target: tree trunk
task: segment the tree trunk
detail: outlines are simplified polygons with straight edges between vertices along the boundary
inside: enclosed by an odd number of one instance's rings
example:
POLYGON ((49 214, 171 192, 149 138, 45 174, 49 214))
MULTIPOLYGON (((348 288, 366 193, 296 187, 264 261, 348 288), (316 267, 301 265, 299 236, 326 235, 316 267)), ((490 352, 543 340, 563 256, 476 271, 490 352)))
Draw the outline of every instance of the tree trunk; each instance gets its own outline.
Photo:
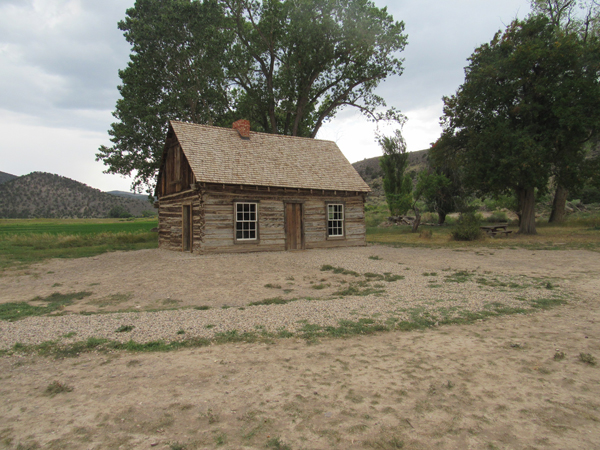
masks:
POLYGON ((412 231, 413 233, 418 231, 418 227, 419 227, 421 221, 421 217, 419 209, 415 206, 417 205, 413 205, 413 209, 415 213, 415 219, 413 222, 412 227, 412 231))
POLYGON ((565 217, 565 208, 567 199, 568 191, 562 185, 558 184, 556 190, 553 202, 552 211, 549 219, 549 223, 559 223, 564 221, 565 217))
POLYGON ((446 212, 442 212, 438 211, 438 225, 443 225, 445 222, 446 216, 446 212))
POLYGON ((519 201, 519 214, 520 218, 519 229, 519 234, 533 235, 537 234, 535 220, 535 191, 533 187, 528 188, 517 188, 517 194, 519 201))

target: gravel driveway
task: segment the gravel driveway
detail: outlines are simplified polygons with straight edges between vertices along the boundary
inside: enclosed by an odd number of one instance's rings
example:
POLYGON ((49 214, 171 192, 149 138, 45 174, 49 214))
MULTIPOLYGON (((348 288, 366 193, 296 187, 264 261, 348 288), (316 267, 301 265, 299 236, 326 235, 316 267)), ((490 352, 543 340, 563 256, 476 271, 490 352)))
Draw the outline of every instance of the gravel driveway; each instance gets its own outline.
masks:
POLYGON ((501 309, 527 309, 540 304, 566 301, 580 295, 590 295, 599 289, 600 258, 597 253, 583 251, 465 250, 371 247, 230 255, 197 256, 160 250, 109 253, 95 257, 72 260, 54 260, 31 267, 29 271, 0 278, 0 303, 24 301, 43 306, 43 301, 30 301, 38 296, 44 297, 54 293, 87 292, 88 296, 64 308, 60 315, 32 317, 13 322, 0 322, 0 348, 7 349, 16 343, 35 344, 51 340, 67 344, 93 337, 121 341, 147 342, 157 340, 169 341, 201 337, 209 339, 222 332, 299 332, 309 324, 322 327, 339 325, 340 321, 365 319, 369 322, 391 325, 422 320, 433 322, 501 309), (134 327, 128 332, 116 332, 122 326, 134 327))

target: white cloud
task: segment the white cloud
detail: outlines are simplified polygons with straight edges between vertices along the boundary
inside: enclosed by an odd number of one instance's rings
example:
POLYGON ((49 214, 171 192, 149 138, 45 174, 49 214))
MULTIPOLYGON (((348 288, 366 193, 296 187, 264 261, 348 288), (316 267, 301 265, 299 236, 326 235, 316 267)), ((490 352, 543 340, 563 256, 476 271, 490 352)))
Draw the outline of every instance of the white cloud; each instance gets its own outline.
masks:
MULTIPOLYGON (((3 137, 2 150, 2 171, 19 176, 35 171, 54 173, 85 183, 92 187, 104 190, 129 190, 131 180, 120 176, 103 174, 104 166, 99 162, 95 162, 95 154, 100 144, 109 144, 106 133, 84 130, 76 128, 42 126, 36 123, 36 117, 4 110, 0 110, 0 133, 3 137)), ((83 110, 82 114, 94 114, 83 110)))
MULTIPOLYGON (((126 67, 130 49, 116 23, 125 17, 125 10, 134 5, 135 0, 0 0, 0 131, 4 137, 0 149, 1 170, 19 175, 38 170, 57 173, 102 189, 127 189, 131 181, 115 176, 102 175, 103 165, 94 160, 99 145, 109 144, 107 131, 113 119, 110 114, 118 97, 118 70, 126 67)), ((492 38, 495 32, 517 16, 524 17, 529 11, 528 0, 375 0, 377 6, 386 6, 395 19, 405 21, 409 44, 403 53, 405 73, 383 83, 378 90, 390 106, 398 107, 409 119, 403 131, 410 152, 426 148, 440 135, 441 97, 455 92, 462 80, 466 59, 476 47, 492 38)), ((324 126, 317 137, 336 141, 351 162, 380 155, 381 151, 375 140, 375 126, 355 111, 342 111, 334 120, 324 126)), ((394 130, 382 128, 387 134, 394 130)))
POLYGON ((439 124, 439 118, 442 114, 443 101, 441 101, 427 107, 413 110, 406 113, 408 120, 403 129, 403 135, 407 144, 408 151, 415 151, 429 148, 441 135, 442 130, 439 124))
MULTIPOLYGON (((396 125, 383 125, 377 126, 367 120, 357 112, 345 111, 334 120, 324 125, 316 138, 334 141, 351 163, 367 158, 378 156, 382 154, 381 148, 376 141, 376 133, 391 135, 397 127, 396 125)), ((430 106, 405 112, 407 120, 401 132, 407 144, 407 151, 411 152, 429 148, 431 143, 435 142, 442 132, 439 123, 443 103, 440 101, 430 106)))

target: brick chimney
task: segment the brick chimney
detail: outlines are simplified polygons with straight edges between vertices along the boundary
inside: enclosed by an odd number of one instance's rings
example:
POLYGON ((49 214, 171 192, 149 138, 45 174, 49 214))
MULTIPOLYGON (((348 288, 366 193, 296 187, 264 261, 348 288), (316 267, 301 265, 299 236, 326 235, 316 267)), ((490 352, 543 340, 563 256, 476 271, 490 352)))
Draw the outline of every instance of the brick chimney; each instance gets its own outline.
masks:
POLYGON ((250 137, 250 124, 249 120, 242 119, 237 121, 232 124, 232 128, 237 130, 239 134, 242 139, 249 139, 250 137))

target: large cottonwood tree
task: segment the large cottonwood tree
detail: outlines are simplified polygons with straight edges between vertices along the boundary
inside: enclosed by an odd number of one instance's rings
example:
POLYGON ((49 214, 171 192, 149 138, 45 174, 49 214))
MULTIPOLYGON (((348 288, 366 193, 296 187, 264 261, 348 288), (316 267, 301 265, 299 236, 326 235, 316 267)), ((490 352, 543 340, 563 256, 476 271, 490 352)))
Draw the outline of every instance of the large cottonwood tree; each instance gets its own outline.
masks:
POLYGON ((600 61, 597 42, 583 45, 579 34, 561 32, 544 17, 534 16, 525 21, 515 21, 503 32, 498 32, 492 41, 476 49, 465 69, 465 81, 455 95, 444 99, 444 120, 445 132, 459 152, 466 182, 483 193, 500 194, 513 191, 518 198, 520 219, 519 232, 525 234, 535 234, 535 191, 546 189, 554 166, 568 166, 582 160, 584 156, 581 143, 597 134, 597 126, 600 122, 600 61))
MULTIPOLYGON (((583 45, 590 43, 595 46, 595 39, 598 35, 600 23, 600 3, 596 0, 531 0, 532 9, 534 13, 547 17, 552 25, 557 28, 558 32, 578 34, 583 45)), ((567 197, 571 191, 581 188, 584 181, 583 174, 589 166, 587 161, 581 159, 564 162, 558 159, 553 166, 553 181, 554 195, 549 222, 560 222, 564 220, 567 197)), ((585 143, 579 143, 582 147, 585 143)))
POLYGON ((407 42, 403 23, 394 20, 385 8, 378 8, 369 0, 136 0, 135 6, 127 11, 127 17, 118 24, 132 48, 131 61, 119 74, 123 82, 114 114, 116 121, 109 130, 112 146, 101 146, 96 157, 107 165, 107 172, 134 176, 134 185, 151 186, 158 168, 168 119, 227 126, 239 118, 250 119, 254 131, 309 137, 314 137, 322 125, 346 107, 356 108, 373 120, 402 120, 399 111, 387 107, 383 98, 374 93, 381 80, 402 73, 402 61, 399 56, 407 42))
POLYGON ((390 213, 394 216, 402 215, 406 214, 413 204, 413 199, 412 190, 413 186, 412 179, 406 172, 408 165, 408 155, 405 141, 403 138, 400 130, 396 130, 392 136, 379 136, 379 143, 383 151, 383 156, 380 157, 379 163, 383 173, 383 186, 386 200, 390 213))

